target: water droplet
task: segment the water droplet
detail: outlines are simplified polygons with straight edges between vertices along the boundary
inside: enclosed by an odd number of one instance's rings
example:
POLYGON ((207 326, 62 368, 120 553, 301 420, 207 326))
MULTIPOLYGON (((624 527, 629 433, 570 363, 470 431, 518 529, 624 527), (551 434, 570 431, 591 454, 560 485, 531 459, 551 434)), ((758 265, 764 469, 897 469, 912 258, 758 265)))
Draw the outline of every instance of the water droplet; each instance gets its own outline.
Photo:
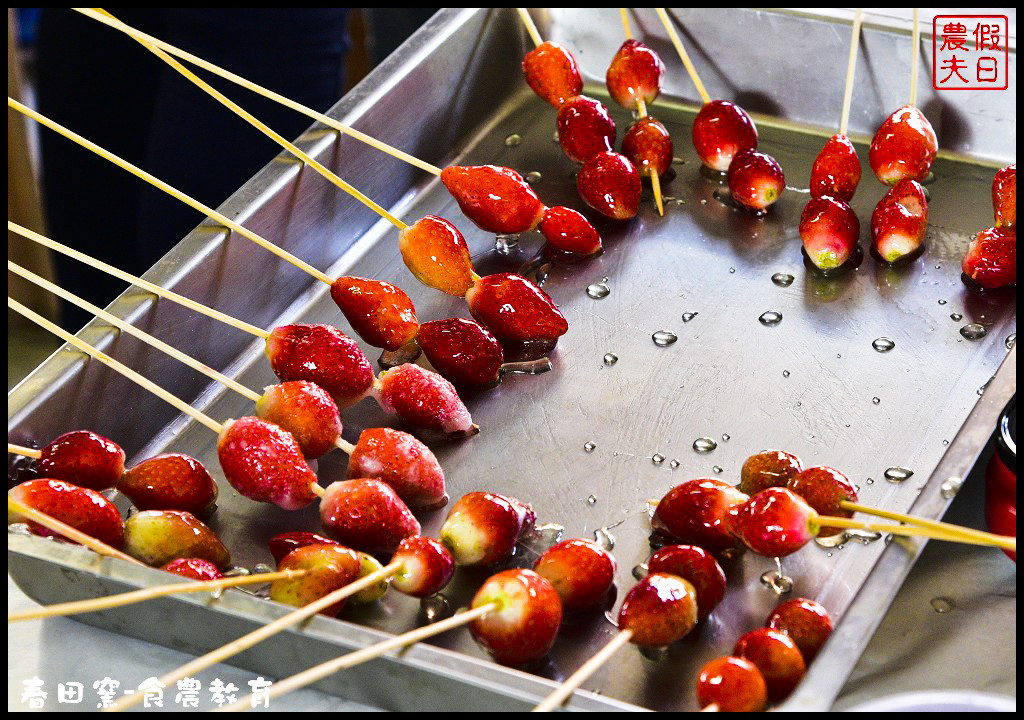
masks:
POLYGON ((864 545, 869 544, 878 540, 882 537, 881 533, 875 531, 860 529, 847 529, 844 533, 848 540, 864 545))
POLYGON ((442 594, 436 594, 431 596, 426 597, 421 600, 420 613, 423 619, 427 623, 432 623, 442 619, 450 615, 451 611, 450 604, 447 598, 442 594))
POLYGON ((594 451, 596 447, 596 443, 589 441, 584 444, 583 448, 584 448, 585 452, 590 453, 594 451))
POLYGON ((789 287, 794 281, 794 276, 786 273, 776 273, 771 276, 771 280, 776 286, 783 287, 789 287))
POLYGON ((962 320, 963 318, 962 314, 958 313, 953 313, 949 316, 953 321, 958 322, 962 320))
POLYGON ((962 479, 958 477, 949 477, 944 481, 940 487, 941 496, 945 499, 951 499, 955 497, 959 491, 962 485, 962 479))
POLYGON ((618 356, 613 353, 606 353, 603 357, 603 362, 605 366, 612 366, 616 364, 618 360, 618 356))
POLYGON ((696 312, 684 312, 681 317, 683 322, 686 323, 692 320, 698 313, 696 312))
POLYGON ((890 351, 895 347, 895 343, 890 338, 884 337, 878 337, 872 343, 873 349, 880 353, 885 353, 890 351))
POLYGON ((960 334, 966 339, 974 341, 984 338, 987 333, 986 329, 983 325, 976 323, 971 323, 973 324, 966 325, 960 329, 960 334))
POLYGON ((1016 332, 1014 332, 1007 336, 1004 343, 1007 350, 1012 349, 1015 345, 1016 332))
POLYGON ((713 465, 713 470, 716 474, 720 474, 723 472, 723 468, 721 466, 715 465, 714 467, 713 465))
POLYGON ((721 437, 723 442, 728 442, 731 438, 731 436, 727 434, 723 434, 721 437))
POLYGON ((659 453, 657 453, 652 456, 651 460, 654 465, 660 465, 666 460, 665 456, 659 453))
POLYGON ((679 460, 675 459, 672 459, 669 464, 672 469, 676 469, 676 468, 680 467, 681 464, 679 460))
POLYGON ((597 544, 604 549, 610 552, 615 548, 616 540, 607 527, 603 527, 594 531, 594 539, 597 544))
POLYGON ((737 270, 733 267, 730 267, 729 270, 730 274, 734 274, 736 271, 737 270))
POLYGON ((945 438, 942 442, 943 446, 948 446, 949 442, 949 440, 945 440, 945 438))
POLYGON ((825 548, 842 548, 846 541, 847 540, 845 532, 842 532, 825 536, 819 535, 814 538, 815 545, 825 548))
POLYGON ((782 374, 783 376, 788 378, 790 375, 790 371, 786 370, 784 370, 782 374))
POLYGON ((841 354, 837 353, 836 356, 837 359, 841 359, 841 354))
POLYGON ((672 164, 680 165, 685 164, 687 164, 688 161, 682 158, 678 157, 673 157, 672 160, 672 164))
POLYGON ((911 470, 903 467, 895 466, 887 469, 884 473, 885 479, 892 483, 901 483, 913 476, 914 472, 911 470))
POLYGON ((632 572, 633 577, 637 580, 642 580, 646 577, 649 572, 648 565, 644 562, 633 567, 632 572))
POLYGON ((798 401, 795 404, 795 408, 796 406, 798 408, 802 406, 802 402, 800 401, 798 401))
POLYGON ((762 574, 760 578, 761 582, 769 587, 779 596, 791 592, 793 588, 793 579, 776 570, 771 570, 762 574))
POLYGON ((543 178, 542 173, 535 171, 530 171, 525 176, 525 180, 530 184, 536 184, 541 182, 543 178))
POLYGON ((881 401, 879 397, 873 397, 872 399, 872 403, 876 405, 880 404, 881 401))
POLYGON ((700 201, 700 204, 703 205, 707 205, 707 200, 706 198, 702 198, 700 201))
POLYGON ((564 526, 556 523, 546 523, 533 528, 532 535, 535 541, 533 544, 547 548, 561 541, 564 534, 564 526))
POLYGON ((274 572, 277 570, 275 568, 265 563, 258 563, 253 567, 252 572, 254 574, 262 574, 274 572))
POLYGON ((594 283, 587 286, 586 293, 591 299, 602 299, 606 297, 610 294, 610 288, 603 280, 602 282, 594 283))
POLYGON ((866 480, 866 484, 871 485, 875 482, 873 478, 869 477, 866 480))
POLYGON ((596 504, 597 500, 597 498, 595 495, 591 494, 587 499, 587 504, 592 505, 596 504))
POLYGON ((657 331, 652 334, 652 339, 655 345, 662 347, 666 347, 672 345, 678 340, 678 336, 671 332, 662 330, 661 331, 657 331))
POLYGON ((946 305, 947 303, 948 302, 944 299, 939 299, 938 302, 939 305, 946 305))
POLYGON ((511 134, 505 138, 504 143, 507 147, 516 147, 520 145, 522 141, 521 135, 516 134, 511 134))
POLYGON ((553 133, 552 138, 552 142, 555 143, 560 143, 560 139, 558 131, 557 130, 553 133))
MULTIPOLYGON (((510 255, 519 244, 518 235, 495 235, 495 252, 501 255, 510 255)), ((534 281, 541 286, 546 279, 546 272, 541 278, 541 273, 537 273, 534 281)))
POLYGON ((953 600, 945 597, 937 597, 930 600, 930 605, 936 613, 943 614, 947 613, 954 609, 955 607, 953 600))
POLYGON ((692 446, 695 451, 701 454, 706 454, 714 451, 717 447, 717 443, 712 439, 708 437, 700 437, 695 440, 692 446))

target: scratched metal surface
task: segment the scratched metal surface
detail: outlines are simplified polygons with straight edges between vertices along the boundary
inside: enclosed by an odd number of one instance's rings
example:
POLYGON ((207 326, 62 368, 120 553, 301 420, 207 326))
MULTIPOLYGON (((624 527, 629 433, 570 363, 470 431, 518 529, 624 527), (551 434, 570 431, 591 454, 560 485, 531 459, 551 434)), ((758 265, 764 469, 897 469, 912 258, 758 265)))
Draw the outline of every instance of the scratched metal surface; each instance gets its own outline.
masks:
MULTIPOLYGON (((473 439, 435 447, 454 497, 479 488, 514 495, 534 505, 540 523, 558 523, 567 537, 590 537, 604 527, 613 537, 619 566, 614 610, 633 581, 632 569, 651 554, 646 501, 693 477, 712 476, 735 482, 745 457, 768 446, 789 449, 809 464, 836 465, 860 487, 862 502, 896 510, 923 508, 933 517, 943 511, 941 464, 971 467, 1002 398, 1014 390, 1013 357, 984 396, 978 394, 1007 356, 1005 340, 1016 328, 1014 296, 969 294, 960 281, 960 261, 971 233, 991 224, 990 185, 994 167, 947 157, 935 163, 926 254, 901 269, 884 268, 867 256, 856 270, 835 279, 820 278, 804 269, 797 226, 811 163, 831 129, 801 130, 758 118, 762 149, 778 158, 792 187, 763 220, 734 210, 715 197, 721 185, 702 176, 688 138, 694 109, 667 96, 651 108, 676 139, 676 177, 665 185, 667 213, 659 219, 649 199, 630 223, 600 222, 605 255, 581 264, 546 268, 545 289, 565 312, 571 328, 551 357, 556 369, 539 377, 510 377, 497 389, 465 400, 483 431, 473 439), (911 468, 914 477, 895 485, 882 476, 892 466, 911 468), (958 333, 970 321, 984 324, 989 333, 977 342, 958 333), (588 297, 586 287, 607 277, 611 293, 601 300, 588 297), (672 331, 679 341, 661 348, 650 338, 655 331, 672 331), (703 455, 691 447, 700 436, 714 439, 718 448, 703 455), (765 310, 782 313, 782 323, 768 328, 757 320, 765 310), (873 350, 872 341, 884 335, 896 343, 888 354, 873 350), (795 276, 789 288, 772 284, 775 272, 795 276)), ((554 111, 523 87, 517 64, 525 46, 516 18, 510 12, 447 11, 338 105, 335 114, 440 164, 492 163, 542 175, 535 187, 544 202, 580 208, 571 165, 553 141, 554 111)), ((415 284, 401 262, 393 229, 375 221, 316 175, 278 158, 224 206, 332 275, 355 274, 392 281, 411 294, 422 320, 467 314, 463 304, 415 284)), ((547 692, 548 680, 566 676, 616 631, 598 613, 568 624, 547 663, 523 673, 496 668, 463 630, 434 641, 452 654, 424 648, 402 661, 387 661, 330 680, 325 689, 395 710, 467 699, 466 706, 523 708, 547 692), (377 682, 398 676, 404 684, 422 678, 436 691, 415 698, 376 692, 377 682)), ((119 440, 136 460, 169 449, 185 451, 217 469, 213 435, 65 349, 9 394, 9 437, 46 439, 85 425, 119 440)), ((292 321, 346 323, 322 287, 241 239, 205 226, 185 239, 148 277, 268 327, 292 321)), ((576 708, 618 708, 617 700, 652 709, 694 709, 693 680, 704 661, 729 652, 739 635, 761 625, 779 598, 759 580, 774 562, 749 554, 727 567, 729 594, 709 620, 656 663, 629 647, 586 684, 576 708)), ((303 144, 410 222, 429 212, 449 217, 465 232, 480 273, 519 269, 533 259, 540 237, 528 234, 508 257, 492 252, 493 238, 470 226, 440 184, 346 140, 314 129, 303 144)), ((880 599, 895 591, 920 545, 876 542, 837 549, 809 546, 782 564, 798 595, 816 598, 841 620, 867 580, 880 599)), ((238 664, 275 674, 302 669, 316 657, 415 626, 421 606, 393 593, 379 603, 285 636, 271 651, 247 653, 238 664)), ((275 380, 256 342, 141 294, 128 292, 111 307, 257 388, 275 380)), ((198 614, 196 601, 168 601, 159 614, 93 614, 83 620, 189 650, 206 649, 252 618, 270 617, 280 609, 244 598, 198 614), (179 627, 164 634, 160 616, 179 627)), ((44 602, 109 591, 110 569, 28 538, 11 551, 11 573, 29 594, 44 602)), ((242 566, 269 561, 265 539, 284 530, 318 528, 315 507, 295 514, 249 502, 224 485, 213 523, 242 566)), ((198 403, 218 420, 250 413, 245 400, 218 390, 138 344, 94 324, 83 335, 107 341, 115 355, 198 403)), ((869 638, 872 617, 857 619, 858 636, 830 645, 815 664, 834 677, 845 677, 869 638)), ((354 442, 361 428, 394 423, 368 400, 345 414, 345 437, 354 442)), ((862 220, 862 246, 868 247, 870 211, 885 190, 867 172, 853 206, 862 220)), ((486 573, 461 572, 446 594, 453 609, 465 604, 486 573)), ((345 457, 322 458, 318 471, 324 484, 344 477, 345 457)), ((437 533, 444 511, 421 516, 425 533, 437 533)), ((611 46, 579 46, 585 65, 611 46)), ((826 708, 834 695, 826 691, 800 707, 826 708)), ((145 574, 120 572, 117 581, 143 585, 145 574)), ((630 121, 625 111, 611 108, 622 133, 630 121)), ((671 73, 680 71, 673 54, 662 53, 671 73)), ((530 562, 529 546, 515 562, 530 562)))

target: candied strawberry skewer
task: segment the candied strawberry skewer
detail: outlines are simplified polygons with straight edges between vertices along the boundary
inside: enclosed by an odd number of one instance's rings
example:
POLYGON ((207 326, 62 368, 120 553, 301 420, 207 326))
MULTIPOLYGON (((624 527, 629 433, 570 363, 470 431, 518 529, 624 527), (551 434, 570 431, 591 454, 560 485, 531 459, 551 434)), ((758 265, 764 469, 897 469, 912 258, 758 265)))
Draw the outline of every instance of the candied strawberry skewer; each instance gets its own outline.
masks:
POLYGON ((125 451, 112 441, 89 430, 79 430, 63 434, 42 448, 37 449, 9 443, 8 452, 37 460, 37 476, 68 481, 78 486, 96 490, 104 490, 114 487, 124 472, 125 451))
POLYGON ((123 543, 123 523, 116 508, 100 494, 85 488, 78 488, 63 481, 41 479, 22 483, 8 494, 8 524, 27 521, 47 530, 53 534, 84 546, 101 555, 121 559, 134 564, 143 565, 141 561, 112 546, 123 543))

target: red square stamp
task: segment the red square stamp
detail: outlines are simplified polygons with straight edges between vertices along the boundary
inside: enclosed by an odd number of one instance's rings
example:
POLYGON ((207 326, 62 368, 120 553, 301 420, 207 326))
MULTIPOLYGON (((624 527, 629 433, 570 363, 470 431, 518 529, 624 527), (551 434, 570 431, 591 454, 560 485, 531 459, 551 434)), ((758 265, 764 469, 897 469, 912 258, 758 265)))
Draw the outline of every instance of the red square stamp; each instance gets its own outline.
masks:
POLYGON ((1004 90, 1008 88, 1008 17, 1004 15, 936 15, 933 20, 933 67, 932 71, 933 87, 937 90, 1004 90))

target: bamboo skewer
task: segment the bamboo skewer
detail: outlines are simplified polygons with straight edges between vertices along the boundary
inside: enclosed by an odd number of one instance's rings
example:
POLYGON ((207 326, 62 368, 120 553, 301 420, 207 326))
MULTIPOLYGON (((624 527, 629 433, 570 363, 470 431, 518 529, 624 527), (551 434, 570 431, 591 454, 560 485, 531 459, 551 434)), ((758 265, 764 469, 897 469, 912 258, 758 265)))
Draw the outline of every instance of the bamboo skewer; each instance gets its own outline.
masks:
POLYGON ((68 539, 78 543, 101 555, 123 560, 136 565, 145 566, 142 562, 63 522, 49 515, 28 506, 9 496, 8 501, 8 507, 9 513, 16 513, 68 539))
POLYGON ((852 103, 853 82, 855 74, 857 54, 863 16, 863 8, 857 8, 853 24, 846 77, 841 115, 839 127, 839 134, 843 136, 847 135, 849 116, 852 103))
POLYGON ((40 459, 42 455, 41 450, 11 443, 8 443, 8 453, 36 459, 40 459))
POLYGON ((920 527, 933 529, 939 531, 949 532, 954 535, 966 537, 974 537, 982 540, 1000 537, 987 532, 936 520, 931 520, 917 516, 888 511, 843 500, 839 505, 844 509, 900 522, 920 527))
MULTIPOLYGON (((664 216, 664 208, 661 188, 660 183, 660 177, 656 169, 652 167, 649 173, 656 206, 659 216, 664 216)), ((632 35, 628 13, 626 8, 620 8, 620 15, 625 33, 627 39, 631 39, 632 35)), ((641 98, 637 98, 637 113, 640 118, 646 118, 648 114, 645 101, 641 98)))
POLYGON ((657 14, 668 34, 670 39, 695 87, 701 99, 703 104, 710 103, 712 99, 698 75, 695 67, 689 57, 681 41, 677 32, 664 8, 654 8, 657 14))
POLYGON ((614 638, 592 657, 585 662, 582 666, 560 685, 560 687, 534 708, 531 712, 551 712, 560 706, 595 672, 632 639, 633 630, 626 629, 619 632, 614 638))
POLYGON ((526 8, 517 8, 517 11, 522 21, 527 32, 535 46, 540 46, 543 42, 539 32, 531 16, 526 8))
POLYGON ((911 51, 911 73, 910 82, 909 105, 916 106, 917 89, 918 81, 918 69, 919 63, 918 56, 920 43, 919 8, 913 8, 913 21, 911 51))
POLYGON ((1016 538, 986 533, 982 536, 969 535, 930 527, 899 525, 892 525, 869 523, 848 518, 829 516, 818 516, 817 521, 821 527, 835 527, 853 529, 859 529, 888 534, 904 536, 922 537, 952 542, 975 545, 992 546, 1016 552, 1016 538))

